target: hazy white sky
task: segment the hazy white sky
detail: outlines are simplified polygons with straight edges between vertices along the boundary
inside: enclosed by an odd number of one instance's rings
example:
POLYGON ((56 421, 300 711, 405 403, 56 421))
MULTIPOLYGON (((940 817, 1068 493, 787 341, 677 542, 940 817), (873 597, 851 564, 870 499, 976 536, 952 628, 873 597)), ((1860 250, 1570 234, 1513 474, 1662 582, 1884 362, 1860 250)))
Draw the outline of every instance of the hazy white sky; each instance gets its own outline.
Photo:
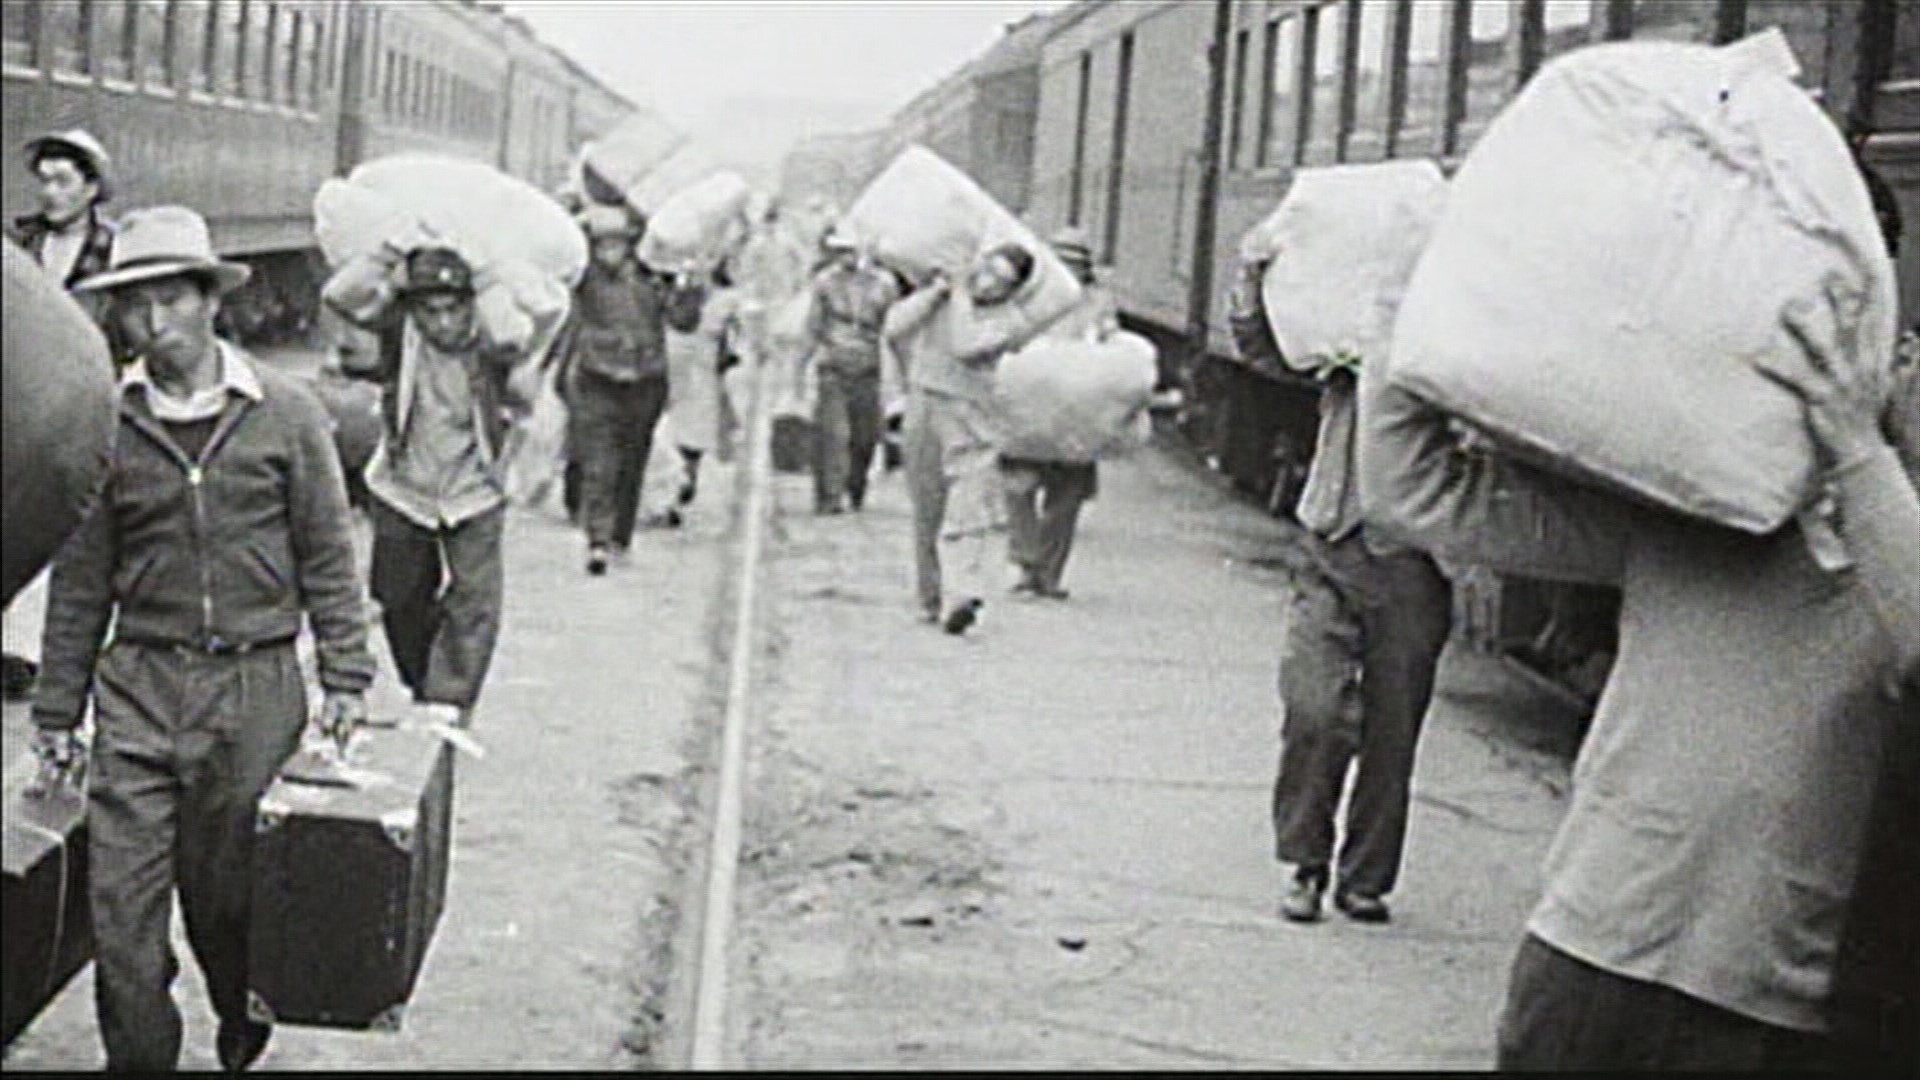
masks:
POLYGON ((614 88, 661 110, 670 121, 693 126, 731 100, 776 97, 856 106, 830 110, 837 115, 865 115, 856 124, 877 122, 909 98, 990 45, 1004 26, 1033 11, 1059 9, 1066 0, 704 0, 522 0, 507 5, 531 24, 544 40, 566 51, 614 88))

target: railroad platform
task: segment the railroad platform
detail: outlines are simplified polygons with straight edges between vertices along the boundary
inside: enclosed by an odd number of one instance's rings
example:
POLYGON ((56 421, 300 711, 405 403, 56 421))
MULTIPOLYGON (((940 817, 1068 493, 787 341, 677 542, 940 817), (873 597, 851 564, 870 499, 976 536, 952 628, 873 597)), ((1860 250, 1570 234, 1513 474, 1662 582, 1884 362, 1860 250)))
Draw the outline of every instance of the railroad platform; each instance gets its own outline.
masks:
POLYGON ((731 1029, 733 1060, 744 1067, 1473 1068, 1491 1065, 1496 1012, 1565 783, 1566 761, 1512 737, 1559 702, 1538 696, 1490 657, 1450 646, 1420 754, 1408 852, 1390 926, 1361 926, 1332 911, 1321 925, 1290 925, 1276 915, 1283 876, 1273 858, 1268 803, 1279 743, 1275 658, 1285 594, 1289 527, 1197 477, 1175 454, 1154 453, 1103 466, 1100 496, 1088 506, 1062 603, 990 597, 979 626, 962 639, 916 621, 910 583, 907 505, 898 478, 882 482, 861 516, 813 517, 804 478, 780 478, 768 621, 776 637, 759 702, 731 1029))
MULTIPOLYGON (((907 503, 899 475, 878 477, 864 514, 815 518, 806 477, 774 475, 751 716, 748 797, 728 1021, 732 1062, 743 1067, 1475 1067, 1490 1064, 1494 1015, 1564 784, 1565 762, 1511 737, 1552 701, 1532 697, 1485 656, 1450 650, 1421 755, 1407 864, 1390 926, 1283 924, 1266 811, 1279 730, 1273 664, 1284 598, 1287 527, 1196 476, 1173 455, 1154 452, 1103 467, 1101 495, 1088 509, 1063 605, 992 597, 976 632, 956 639, 918 622, 911 596, 907 503)), ((685 529, 642 531, 632 562, 599 581, 582 574, 580 537, 551 509, 514 511, 509 527, 507 624, 474 732, 490 754, 460 761, 448 905, 402 1031, 391 1035, 279 1028, 262 1068, 587 1069, 673 1064, 661 1026, 674 936, 702 823, 688 820, 722 711, 741 469, 715 464, 685 529)), ((92 1069, 101 1064, 87 971, 7 1051, 5 1069, 92 1069)), ((176 928, 188 1068, 213 1068, 212 1030, 199 975, 176 928)), ((9 776, 23 766, 24 709, 8 706, 3 741, 9 776)))

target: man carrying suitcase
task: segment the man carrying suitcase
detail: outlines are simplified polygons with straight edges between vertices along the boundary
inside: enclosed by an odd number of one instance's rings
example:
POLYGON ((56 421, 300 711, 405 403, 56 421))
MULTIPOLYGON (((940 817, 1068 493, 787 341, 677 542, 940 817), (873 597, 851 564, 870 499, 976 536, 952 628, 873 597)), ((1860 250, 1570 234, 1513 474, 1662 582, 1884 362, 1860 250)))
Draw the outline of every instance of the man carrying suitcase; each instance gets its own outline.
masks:
POLYGON ((363 692, 374 676, 344 483, 324 411, 307 389, 255 364, 213 331, 221 296, 247 279, 247 267, 215 257, 204 220, 183 207, 160 207, 128 214, 114 243, 110 267, 77 287, 107 294, 133 359, 122 375, 118 434, 103 499, 55 560, 44 636, 42 684, 33 710, 36 754, 49 774, 76 773, 81 751, 75 735, 91 692, 95 715, 89 802, 90 895, 96 948, 96 1006, 109 1069, 166 1071, 177 1067, 183 1027, 169 988, 179 968, 168 941, 173 890, 179 890, 189 937, 219 1019, 217 1052, 224 1067, 243 1070, 264 1050, 271 1028, 246 1019, 251 850, 256 801, 298 744, 309 713, 294 641, 304 619, 313 631, 325 700, 318 724, 341 740, 364 718, 363 692))

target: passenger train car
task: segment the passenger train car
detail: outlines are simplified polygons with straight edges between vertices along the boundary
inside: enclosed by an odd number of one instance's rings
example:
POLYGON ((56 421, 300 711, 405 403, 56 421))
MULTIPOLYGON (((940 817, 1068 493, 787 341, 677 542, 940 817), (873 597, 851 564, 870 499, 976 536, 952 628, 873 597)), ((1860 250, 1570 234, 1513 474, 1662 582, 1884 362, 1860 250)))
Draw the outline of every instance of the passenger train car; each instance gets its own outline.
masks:
POLYGON ((18 148, 37 132, 80 126, 98 135, 115 159, 115 193, 107 211, 166 202, 186 204, 205 214, 221 253, 254 264, 256 277, 228 306, 236 330, 255 340, 297 332, 310 323, 319 267, 313 248, 310 202, 322 179, 346 173, 362 161, 403 150, 443 152, 487 161, 546 190, 556 190, 578 145, 610 128, 635 108, 493 4, 454 0, 5 0, 0 3, 0 143, 9 151, 0 175, 0 207, 10 219, 33 209, 32 183, 18 148))
MULTIPOLYGON (((1093 237, 1129 326, 1160 340, 1166 382, 1186 391, 1182 426, 1219 470, 1279 514, 1292 506, 1314 443, 1317 392, 1310 380, 1238 363, 1225 328, 1238 239, 1276 205, 1299 167, 1427 156, 1451 172, 1505 103, 1546 60, 1590 43, 1643 37, 1722 44, 1771 25, 1783 29, 1803 68, 1803 82, 1899 192, 1908 222, 1920 223, 1920 6, 1903 0, 1201 0, 1079 0, 1052 13, 1027 39, 1037 43, 1036 106, 1030 147, 1009 141, 1010 154, 1030 153, 1030 181, 1020 208, 1040 230, 1079 224, 1093 237)), ((1590 694, 1604 674, 1618 597, 1607 591, 1493 578, 1466 567, 1460 592, 1463 622, 1481 642, 1524 658, 1564 687, 1590 694)), ((924 141, 982 180, 1007 166, 982 160, 977 144, 942 139, 942 130, 981 122, 982 108, 960 76, 939 84, 895 118, 894 142, 924 141)), ((1920 319, 1920 243, 1908 242, 1902 256, 1904 321, 1920 319)))

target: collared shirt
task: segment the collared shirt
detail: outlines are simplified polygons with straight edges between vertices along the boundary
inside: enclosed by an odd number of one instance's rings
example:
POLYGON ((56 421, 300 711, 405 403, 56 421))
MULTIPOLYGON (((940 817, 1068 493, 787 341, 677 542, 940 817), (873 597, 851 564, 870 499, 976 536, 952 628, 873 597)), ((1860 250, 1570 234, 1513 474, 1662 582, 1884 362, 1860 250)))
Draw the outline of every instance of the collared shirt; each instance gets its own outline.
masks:
POLYGON ((414 391, 398 439, 384 439, 366 469, 368 491, 419 526, 428 530, 455 526, 504 503, 504 490, 495 472, 480 429, 477 404, 472 387, 474 354, 444 351, 427 341, 409 319, 403 330, 403 350, 408 350, 414 391))
POLYGON ((961 358, 958 344, 963 338, 963 323, 970 315, 965 287, 954 287, 934 312, 905 339, 902 359, 905 365, 908 385, 915 390, 936 395, 991 403, 997 357, 961 358))
POLYGON ((84 219, 63 229, 49 231, 44 237, 39 257, 43 272, 55 284, 64 288, 86 248, 89 233, 88 222, 84 219))
POLYGON ((575 289, 573 351, 576 367, 611 381, 630 382, 643 378, 664 376, 667 370, 664 317, 665 289, 633 259, 626 259, 613 271, 591 262, 575 289))
POLYGON ((147 403, 155 418, 166 423, 193 423, 217 417, 224 409, 230 393, 258 402, 264 395, 257 376, 245 355, 224 340, 216 340, 219 368, 216 382, 183 398, 170 394, 155 381, 145 358, 135 359, 123 372, 121 382, 122 392, 136 388, 146 395, 147 403))
POLYGON ((876 371, 880 365, 880 332, 887 310, 901 294, 896 281, 889 273, 874 267, 850 268, 835 264, 813 278, 809 328, 810 339, 818 343, 817 361, 822 369, 858 374, 876 371))

